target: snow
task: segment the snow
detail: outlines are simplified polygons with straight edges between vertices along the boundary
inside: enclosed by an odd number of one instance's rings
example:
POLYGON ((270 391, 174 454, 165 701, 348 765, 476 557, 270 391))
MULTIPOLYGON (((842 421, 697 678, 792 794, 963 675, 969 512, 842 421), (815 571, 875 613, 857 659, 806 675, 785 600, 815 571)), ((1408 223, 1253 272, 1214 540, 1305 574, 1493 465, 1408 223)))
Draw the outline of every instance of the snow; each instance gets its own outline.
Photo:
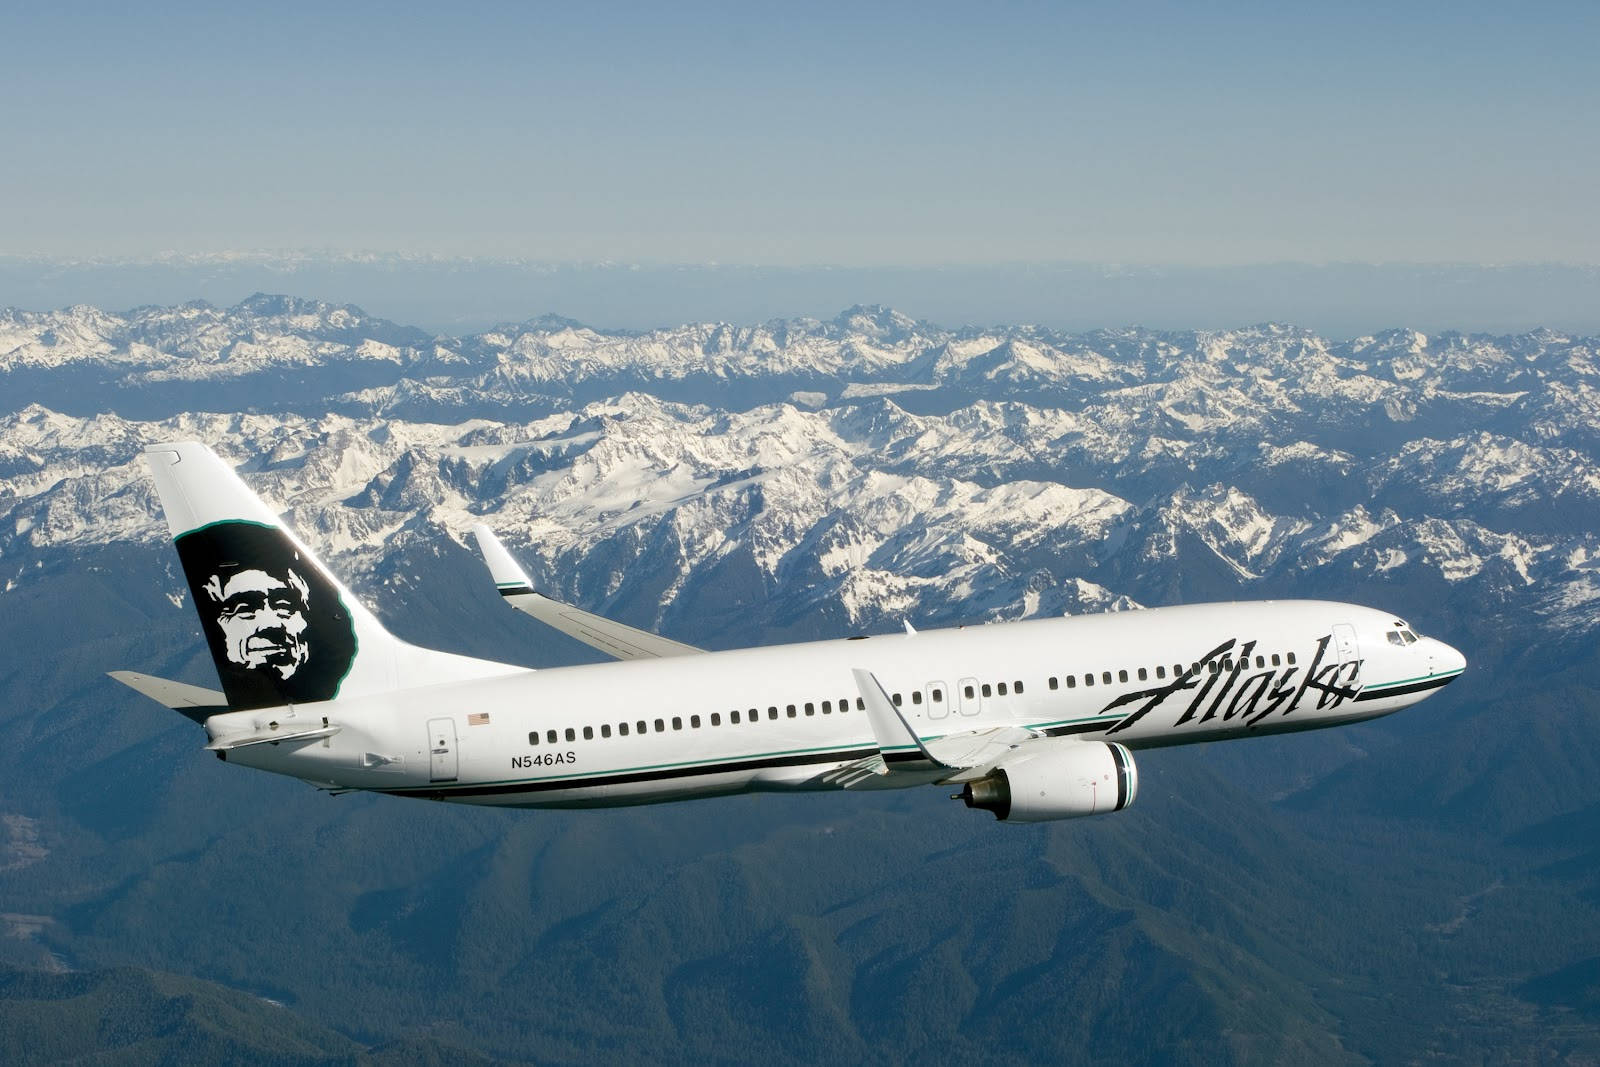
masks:
POLYGON ((22 574, 50 552, 166 538, 138 452, 147 441, 192 437, 212 443, 337 566, 367 574, 403 545, 487 521, 555 588, 626 599, 640 589, 640 567, 670 578, 650 594, 664 612, 730 559, 762 594, 835 604, 860 623, 900 614, 991 618, 1132 606, 1203 562, 1248 595, 1273 595, 1323 567, 1396 581, 1426 580, 1488 603, 1533 607, 1558 628, 1600 626, 1600 554, 1591 531, 1600 503, 1600 400, 1593 340, 1542 334, 1499 340, 1396 331, 1339 344, 1287 326, 1166 335, 1132 329, 1068 335, 1028 326, 949 331, 881 308, 856 308, 831 321, 799 320, 748 327, 708 323, 617 335, 546 320, 465 338, 416 339, 347 307, 263 297, 236 306, 0 313, 0 370, 89 375, 106 397, 178 383, 221 391, 240 381, 254 406, 259 381, 304 374, 347 383, 313 400, 278 394, 252 415, 189 411, 153 419, 64 413, 35 402, 0 418, 0 554, 22 574), (949 411, 941 398, 978 397, 949 411))

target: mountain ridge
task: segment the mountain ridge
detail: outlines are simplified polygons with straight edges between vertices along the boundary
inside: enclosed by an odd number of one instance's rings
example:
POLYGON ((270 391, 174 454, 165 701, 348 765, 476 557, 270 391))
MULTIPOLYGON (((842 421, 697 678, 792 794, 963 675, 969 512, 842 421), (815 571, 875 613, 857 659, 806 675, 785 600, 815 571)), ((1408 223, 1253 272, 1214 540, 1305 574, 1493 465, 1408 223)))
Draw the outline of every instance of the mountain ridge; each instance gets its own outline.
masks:
POLYGON ((1465 342, 1407 331, 1342 345, 1294 328, 1059 336, 1030 327, 944 332, 873 307, 767 329, 708 324, 623 338, 552 320, 498 341, 385 353, 355 310, 265 299, 246 309, 150 311, 176 332, 137 339, 90 311, 60 320, 59 362, 0 371, 0 723, 14 743, 0 748, 0 962, 91 971, 130 964, 263 992, 362 1048, 430 1033, 445 1047, 510 1059, 773 1057, 968 1058, 1006 1048, 1029 1058, 1236 1062, 1600 1056, 1600 1022, 1587 984, 1600 949, 1600 854, 1586 836, 1600 802, 1593 709, 1600 706, 1600 546, 1592 520, 1600 491, 1594 341, 1546 334, 1465 342), (473 522, 494 526, 542 589, 705 648, 824 637, 1208 600, 1316 597, 1386 606, 1468 652, 1465 679, 1410 713, 1336 731, 1141 754, 1140 804, 1115 818, 1020 829, 981 820, 929 791, 877 796, 751 797, 601 813, 501 813, 320 793, 205 759, 193 724, 117 688, 101 672, 124 667, 216 684, 139 453, 147 443, 206 440, 407 640, 538 667, 590 654, 505 609, 465 537, 473 522))

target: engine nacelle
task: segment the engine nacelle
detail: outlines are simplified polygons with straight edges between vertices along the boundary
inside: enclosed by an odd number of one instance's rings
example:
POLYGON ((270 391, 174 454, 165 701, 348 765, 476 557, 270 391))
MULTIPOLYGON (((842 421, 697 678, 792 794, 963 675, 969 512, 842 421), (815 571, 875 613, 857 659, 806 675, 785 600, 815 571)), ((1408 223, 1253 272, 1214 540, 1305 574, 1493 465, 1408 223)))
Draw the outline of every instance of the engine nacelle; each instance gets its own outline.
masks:
POLYGON ((997 767, 989 776, 967 784, 958 796, 970 807, 993 811, 997 819, 1024 822, 1071 818, 1122 810, 1134 801, 1137 791, 1137 770, 1130 752, 1121 744, 1104 742, 1053 742, 997 767))

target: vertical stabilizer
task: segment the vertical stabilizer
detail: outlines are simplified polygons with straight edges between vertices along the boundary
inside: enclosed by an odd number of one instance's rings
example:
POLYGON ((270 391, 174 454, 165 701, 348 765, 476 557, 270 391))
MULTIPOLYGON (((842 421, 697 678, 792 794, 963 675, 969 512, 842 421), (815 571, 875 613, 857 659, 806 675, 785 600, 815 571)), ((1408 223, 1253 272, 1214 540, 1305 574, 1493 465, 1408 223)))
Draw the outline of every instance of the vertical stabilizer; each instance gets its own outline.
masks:
POLYGON ((145 451, 173 539, 231 710, 316 702, 413 686, 511 672, 519 668, 417 648, 395 638, 283 524, 223 461, 198 441, 149 446, 145 451))

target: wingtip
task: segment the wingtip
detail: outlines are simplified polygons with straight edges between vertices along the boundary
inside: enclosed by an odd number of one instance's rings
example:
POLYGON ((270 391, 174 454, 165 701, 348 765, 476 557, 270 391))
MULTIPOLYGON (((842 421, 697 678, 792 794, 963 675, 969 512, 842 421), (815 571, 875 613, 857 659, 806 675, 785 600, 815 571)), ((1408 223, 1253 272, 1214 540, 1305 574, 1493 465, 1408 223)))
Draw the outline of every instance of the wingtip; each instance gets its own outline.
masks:
POLYGON ((472 531, 482 557, 490 572, 492 579, 503 596, 508 596, 534 592, 530 578, 486 524, 478 523, 473 525, 472 531))

